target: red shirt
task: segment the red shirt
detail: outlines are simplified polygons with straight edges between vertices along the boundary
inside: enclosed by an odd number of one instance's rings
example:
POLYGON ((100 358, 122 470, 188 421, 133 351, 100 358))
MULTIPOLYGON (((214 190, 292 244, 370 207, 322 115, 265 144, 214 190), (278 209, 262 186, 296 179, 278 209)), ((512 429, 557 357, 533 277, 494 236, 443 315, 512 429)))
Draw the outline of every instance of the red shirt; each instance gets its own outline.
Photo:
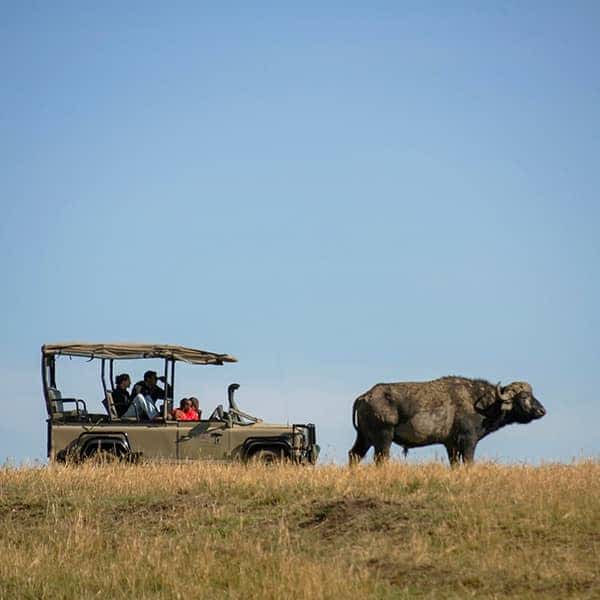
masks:
POLYGON ((175 414, 175 419, 185 421, 198 421, 199 417, 198 413, 193 407, 187 411, 180 409, 176 409, 175 414))

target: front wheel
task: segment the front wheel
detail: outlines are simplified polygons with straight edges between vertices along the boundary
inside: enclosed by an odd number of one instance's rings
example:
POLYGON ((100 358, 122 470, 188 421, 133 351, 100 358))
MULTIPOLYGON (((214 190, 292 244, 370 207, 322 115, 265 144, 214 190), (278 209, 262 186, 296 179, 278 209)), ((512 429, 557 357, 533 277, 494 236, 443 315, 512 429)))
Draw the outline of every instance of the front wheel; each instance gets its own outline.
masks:
POLYGON ((250 458, 250 462, 257 464, 269 465, 281 464, 285 462, 286 458, 283 451, 279 451, 270 449, 262 449, 254 453, 250 458))

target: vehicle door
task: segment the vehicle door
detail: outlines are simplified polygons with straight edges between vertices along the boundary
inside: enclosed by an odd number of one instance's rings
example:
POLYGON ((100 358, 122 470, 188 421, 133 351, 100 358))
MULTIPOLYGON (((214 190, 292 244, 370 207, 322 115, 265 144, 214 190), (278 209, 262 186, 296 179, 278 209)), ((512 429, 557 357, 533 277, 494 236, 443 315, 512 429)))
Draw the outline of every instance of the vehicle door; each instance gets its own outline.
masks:
POLYGON ((172 422, 162 423, 149 422, 143 423, 122 424, 118 427, 113 423, 105 428, 118 431, 125 433, 128 437, 131 447, 134 452, 141 452, 144 457, 155 459, 175 459, 177 456, 177 428, 176 423, 172 422))
POLYGON ((229 437, 226 425, 223 421, 215 420, 204 420, 195 422, 185 421, 178 421, 178 458, 183 459, 203 459, 222 460, 228 457, 229 451, 229 437))

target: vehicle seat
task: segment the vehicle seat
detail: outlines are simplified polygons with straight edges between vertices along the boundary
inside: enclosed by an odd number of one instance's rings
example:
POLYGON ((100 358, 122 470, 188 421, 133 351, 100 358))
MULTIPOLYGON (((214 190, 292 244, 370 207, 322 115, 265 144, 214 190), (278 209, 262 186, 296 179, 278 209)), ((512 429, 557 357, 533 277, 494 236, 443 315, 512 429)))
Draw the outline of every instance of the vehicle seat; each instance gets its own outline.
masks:
POLYGON ((56 388, 48 386, 47 391, 50 409, 50 413, 51 417, 61 420, 66 418, 70 419, 74 418, 79 419, 88 419, 88 414, 86 404, 83 400, 72 398, 63 398, 61 392, 56 388), (73 404, 76 408, 73 410, 65 410, 65 404, 73 404))
POLYGON ((60 391, 56 388, 48 387, 48 397, 50 405, 51 414, 62 415, 64 411, 64 406, 62 400, 62 395, 60 391))

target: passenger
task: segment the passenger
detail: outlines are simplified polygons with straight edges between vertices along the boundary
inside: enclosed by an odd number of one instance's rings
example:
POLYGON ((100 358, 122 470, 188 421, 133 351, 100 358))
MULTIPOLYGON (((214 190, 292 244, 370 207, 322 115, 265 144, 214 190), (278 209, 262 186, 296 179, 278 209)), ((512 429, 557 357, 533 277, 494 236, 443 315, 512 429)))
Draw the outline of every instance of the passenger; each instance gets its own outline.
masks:
POLYGON ((198 415, 198 421, 199 419, 200 421, 202 412, 199 407, 199 402, 198 398, 194 397, 190 397, 189 399, 192 403, 192 404, 198 415))
POLYGON ((192 399, 184 398, 180 402, 180 407, 176 409, 174 415, 176 420, 181 421, 199 421, 199 416, 191 400, 192 399))
POLYGON ((143 394, 139 393, 133 397, 129 406, 125 413, 121 416, 126 417, 136 417, 143 419, 153 420, 160 416, 160 412, 153 398, 149 395, 144 396, 143 394))
POLYGON ((128 389, 131 384, 130 374, 124 373, 116 376, 116 387, 112 393, 114 406, 118 417, 122 417, 129 407, 131 402, 131 396, 128 389))
POLYGON ((145 372, 143 380, 136 383, 132 391, 132 396, 134 397, 139 394, 146 396, 150 396, 155 404, 158 399, 163 399, 167 396, 171 397, 171 386, 167 385, 166 394, 165 390, 157 385, 157 381, 165 383, 165 376, 157 377, 157 372, 149 370, 145 372))
POLYGON ((167 385, 165 395, 165 389, 161 388, 157 385, 157 381, 165 382, 165 377, 157 377, 156 371, 147 371, 144 375, 144 379, 136 383, 132 391, 130 404, 126 411, 122 416, 127 417, 136 417, 144 419, 154 420, 162 414, 156 403, 158 399, 163 399, 168 402, 165 396, 171 392, 171 386, 167 385))

